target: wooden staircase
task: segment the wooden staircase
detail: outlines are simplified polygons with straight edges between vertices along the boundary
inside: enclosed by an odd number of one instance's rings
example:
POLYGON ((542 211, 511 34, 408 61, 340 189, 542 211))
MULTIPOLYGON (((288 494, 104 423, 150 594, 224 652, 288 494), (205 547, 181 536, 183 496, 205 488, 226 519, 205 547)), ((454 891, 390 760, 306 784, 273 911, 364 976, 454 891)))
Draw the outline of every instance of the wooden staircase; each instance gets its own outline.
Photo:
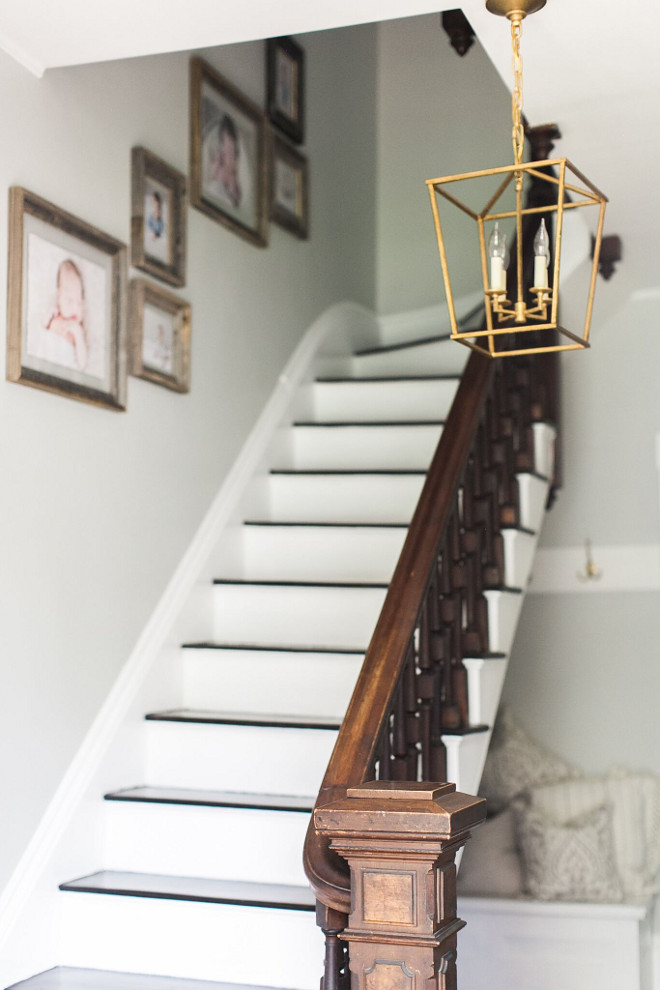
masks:
MULTIPOLYGON (((18 985, 45 990, 127 988, 202 990, 226 986, 211 981, 313 990, 322 972, 324 941, 315 921, 315 897, 303 872, 302 851, 309 817, 378 617, 437 443, 456 394, 467 351, 443 337, 388 341, 360 353, 323 359, 317 377, 298 388, 292 424, 275 432, 268 473, 255 478, 246 498, 243 520, 224 534, 216 553, 216 577, 208 593, 208 615, 199 641, 185 642, 180 651, 180 697, 176 708, 146 713, 142 734, 143 766, 141 776, 104 795, 105 852, 96 872, 62 877, 58 909, 61 928, 55 969, 18 985)), ((540 419, 530 427, 533 460, 518 467, 516 512, 501 530, 503 571, 482 591, 488 640, 463 658, 466 712, 439 732, 446 779, 475 794, 551 481, 554 429, 540 419)))

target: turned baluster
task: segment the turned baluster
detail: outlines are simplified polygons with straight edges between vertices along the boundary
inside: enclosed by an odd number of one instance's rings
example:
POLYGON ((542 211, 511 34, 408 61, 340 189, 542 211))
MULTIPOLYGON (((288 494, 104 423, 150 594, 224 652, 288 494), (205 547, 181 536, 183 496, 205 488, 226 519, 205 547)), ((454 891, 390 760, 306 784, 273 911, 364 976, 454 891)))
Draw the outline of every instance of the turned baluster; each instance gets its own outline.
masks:
POLYGON ((339 938, 347 926, 348 918, 346 914, 334 910, 317 901, 316 906, 316 918, 317 924, 322 930, 325 937, 325 953, 324 974, 320 981, 320 990, 349 990, 350 982, 350 972, 348 966, 348 944, 339 938))

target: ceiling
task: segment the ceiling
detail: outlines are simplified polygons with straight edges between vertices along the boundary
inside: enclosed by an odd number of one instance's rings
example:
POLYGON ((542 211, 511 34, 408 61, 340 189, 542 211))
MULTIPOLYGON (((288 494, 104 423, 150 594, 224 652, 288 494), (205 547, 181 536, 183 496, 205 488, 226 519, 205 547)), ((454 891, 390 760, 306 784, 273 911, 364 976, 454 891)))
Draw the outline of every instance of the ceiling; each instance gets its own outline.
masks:
MULTIPOLYGON (((566 155, 611 197, 606 230, 622 235, 626 258, 635 274, 633 291, 658 287, 656 219, 660 205, 657 180, 648 164, 660 157, 660 129, 655 124, 660 111, 660 59, 656 58, 660 29, 660 4, 655 0, 630 0, 624 12, 613 0, 548 0, 546 8, 523 23, 523 43, 525 112, 531 124, 558 122, 564 137, 555 150, 566 155)), ((456 5, 459 0, 313 0, 244 0, 230 6, 217 0, 187 0, 183 17, 180 0, 31 0, 0 0, 0 47, 38 76, 48 68, 203 47, 428 13, 456 5)), ((486 12, 483 0, 464 0, 461 4, 488 54, 509 88, 512 81, 508 22, 486 12)))

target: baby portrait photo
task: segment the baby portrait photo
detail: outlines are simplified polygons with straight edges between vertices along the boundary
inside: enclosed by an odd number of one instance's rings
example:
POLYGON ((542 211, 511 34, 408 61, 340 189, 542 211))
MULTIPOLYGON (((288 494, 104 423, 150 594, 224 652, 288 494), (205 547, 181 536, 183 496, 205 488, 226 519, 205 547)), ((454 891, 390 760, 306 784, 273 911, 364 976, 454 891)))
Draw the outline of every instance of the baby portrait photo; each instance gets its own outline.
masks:
POLYGON ((145 182, 144 207, 144 250, 146 255, 157 260, 165 265, 170 265, 172 260, 171 193, 165 186, 148 177, 145 182))
POLYGON ((134 376, 177 392, 189 391, 190 371, 190 348, 191 306, 178 296, 144 279, 133 279, 130 284, 129 297, 129 339, 130 373, 134 376))
POLYGON ((142 360, 144 367, 166 375, 172 375, 174 367, 174 357, 173 348, 175 332, 172 315, 151 305, 147 304, 144 306, 143 321, 142 352, 142 360))
POLYGON ((185 176, 167 163, 143 147, 133 147, 131 154, 132 191, 131 196, 131 264, 153 276, 172 285, 181 286, 185 284, 187 226, 187 184, 185 176))
POLYGON ((262 245, 266 243, 264 121, 263 114, 232 86, 199 59, 193 59, 192 66, 191 111, 192 115, 192 198, 193 204, 253 242, 262 245))
POLYGON ((67 251, 34 233, 28 235, 27 307, 26 322, 28 359, 39 359, 72 371, 79 372, 104 381, 107 362, 106 346, 108 317, 106 293, 106 273, 104 268, 72 251, 67 251))
POLYGON ((20 278, 10 278, 8 344, 8 378, 117 408, 123 400, 122 379, 125 375, 125 349, 122 313, 125 255, 125 246, 19 188, 10 191, 10 269, 20 273, 20 278))

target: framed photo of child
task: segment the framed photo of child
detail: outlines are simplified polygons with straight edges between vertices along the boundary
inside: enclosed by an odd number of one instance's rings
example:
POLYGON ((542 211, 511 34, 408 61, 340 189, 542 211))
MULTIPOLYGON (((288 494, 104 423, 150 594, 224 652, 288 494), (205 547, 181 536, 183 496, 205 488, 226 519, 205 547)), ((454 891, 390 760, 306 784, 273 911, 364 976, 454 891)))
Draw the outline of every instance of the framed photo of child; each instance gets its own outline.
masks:
POLYGON ((191 60, 191 187, 190 191, 191 203, 200 210, 257 246, 266 246, 268 238, 266 124, 264 113, 207 63, 197 57, 191 60))
POLYGON ((134 147, 132 151, 132 207, 131 230, 131 264, 140 269, 172 285, 181 286, 185 285, 186 254, 186 177, 143 147, 134 147))
POLYGON ((9 193, 8 319, 6 373, 8 380, 47 390, 113 409, 124 409, 126 400, 126 249, 124 244, 21 187, 12 187, 9 193))
POLYGON ((189 391, 190 375, 190 344, 191 308, 189 304, 176 295, 143 279, 131 280, 129 298, 130 357, 130 374, 182 393, 189 391))
POLYGON ((305 65, 303 49, 290 37, 268 38, 266 51, 267 71, 267 97, 268 115, 272 123, 298 145, 304 142, 305 65))
POLYGON ((309 235, 309 171, 307 159, 277 135, 273 135, 271 161, 270 193, 271 197, 271 219, 300 238, 305 240, 309 235))

